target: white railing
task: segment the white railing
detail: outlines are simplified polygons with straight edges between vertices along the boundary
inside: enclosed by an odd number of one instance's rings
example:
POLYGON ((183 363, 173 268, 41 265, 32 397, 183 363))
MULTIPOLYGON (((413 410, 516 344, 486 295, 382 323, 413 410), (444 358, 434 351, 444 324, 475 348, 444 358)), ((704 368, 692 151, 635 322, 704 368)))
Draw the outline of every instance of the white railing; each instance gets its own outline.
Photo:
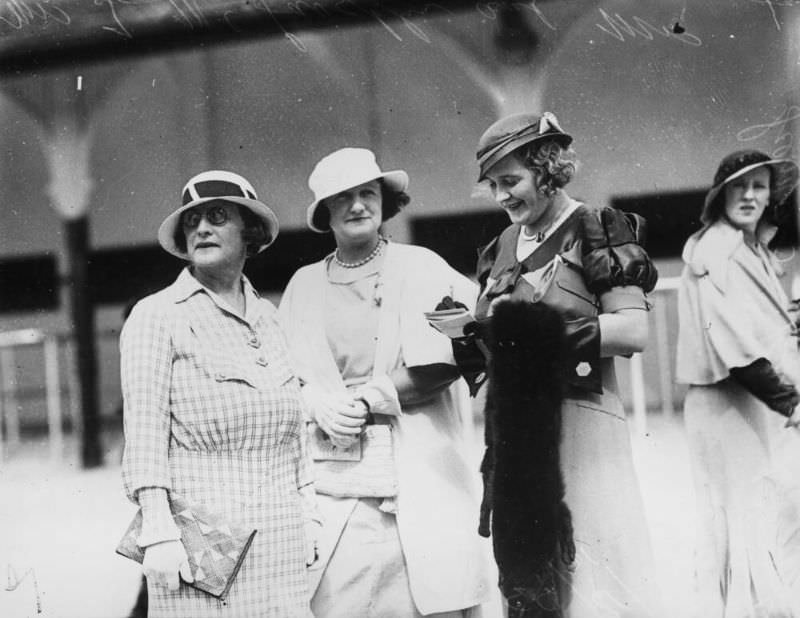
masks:
MULTIPOLYGON (((653 334, 654 341, 648 347, 647 354, 655 350, 662 414, 668 417, 674 415, 673 390, 673 377, 670 347, 674 339, 670 337, 667 318, 666 300, 672 295, 677 293, 679 277, 661 277, 652 293, 654 329, 653 334)), ((632 356, 629 363, 634 430, 638 435, 644 435, 647 430, 647 405, 642 355, 637 353, 632 356)))
MULTIPOLYGON (((78 426, 80 414, 79 390, 70 352, 72 343, 69 336, 44 332, 38 329, 23 329, 9 332, 0 332, 0 423, 5 425, 5 434, 0 430, 0 463, 5 459, 7 446, 12 451, 20 444, 19 389, 17 361, 19 349, 35 347, 41 348, 49 450, 51 459, 58 460, 63 456, 64 446, 62 396, 67 395, 67 410, 74 431, 78 426), (65 347, 66 371, 62 371, 59 362, 61 346, 65 347)), ((675 338, 669 333, 668 306, 678 287, 679 277, 666 277, 660 279, 651 296, 653 301, 652 320, 652 339, 644 353, 648 360, 648 369, 652 363, 656 369, 661 412, 666 418, 674 414, 674 391, 671 349, 675 338)), ((633 425, 632 429, 638 436, 647 433, 647 414, 648 406, 643 355, 635 354, 629 359, 630 399, 633 425)), ((118 336, 117 331, 100 332, 98 337, 118 336)), ((41 381, 36 387, 41 389, 41 381)))
MULTIPOLYGON (((59 363, 59 336, 51 334, 47 334, 38 329, 23 329, 14 331, 0 332, 0 421, 5 425, 5 438, 9 447, 17 447, 20 442, 19 395, 16 357, 18 349, 28 347, 41 346, 47 414, 48 444, 51 459, 58 460, 62 457, 64 443, 61 398, 62 387, 59 363)), ((0 433, 0 463, 5 455, 3 437, 0 433)), ((77 403, 71 400, 70 413, 74 421, 76 415, 77 403)), ((74 397, 77 391, 72 384, 68 391, 74 397)))

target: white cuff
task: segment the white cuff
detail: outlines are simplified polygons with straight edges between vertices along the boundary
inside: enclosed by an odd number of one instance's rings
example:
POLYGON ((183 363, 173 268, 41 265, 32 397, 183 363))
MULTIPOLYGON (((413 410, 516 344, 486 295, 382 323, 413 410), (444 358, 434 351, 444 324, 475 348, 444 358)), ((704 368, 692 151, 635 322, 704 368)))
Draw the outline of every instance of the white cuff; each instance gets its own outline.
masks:
POLYGON ((143 529, 137 539, 137 543, 140 548, 144 549, 149 546, 166 541, 179 541, 181 538, 180 530, 173 524, 172 528, 168 527, 156 530, 152 526, 147 530, 143 529))
POLYGON ((181 532, 176 524, 169 505, 167 490, 163 488, 149 487, 139 491, 137 496, 142 512, 142 528, 136 543, 142 548, 165 541, 181 540, 181 532))
POLYGON ((395 416, 402 416, 402 411, 399 400, 399 396, 395 386, 388 375, 381 375, 369 381, 356 391, 355 398, 364 400, 369 408, 369 412, 373 414, 379 414, 395 416))

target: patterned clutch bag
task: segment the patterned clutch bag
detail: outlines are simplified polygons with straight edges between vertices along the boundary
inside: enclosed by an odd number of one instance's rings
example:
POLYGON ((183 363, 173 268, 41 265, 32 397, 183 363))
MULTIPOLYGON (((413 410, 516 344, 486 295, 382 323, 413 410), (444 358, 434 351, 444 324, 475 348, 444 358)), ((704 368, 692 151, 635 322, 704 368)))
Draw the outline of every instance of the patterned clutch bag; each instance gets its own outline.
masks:
MULTIPOLYGON (((180 495, 172 493, 170 497, 171 509, 176 523, 181 532, 181 538, 187 553, 194 581, 188 585, 224 601, 242 564, 257 531, 228 521, 221 516, 189 502, 180 495)), ((144 553, 137 543, 137 539, 141 531, 142 515, 140 509, 115 550, 119 554, 142 564, 144 553)))

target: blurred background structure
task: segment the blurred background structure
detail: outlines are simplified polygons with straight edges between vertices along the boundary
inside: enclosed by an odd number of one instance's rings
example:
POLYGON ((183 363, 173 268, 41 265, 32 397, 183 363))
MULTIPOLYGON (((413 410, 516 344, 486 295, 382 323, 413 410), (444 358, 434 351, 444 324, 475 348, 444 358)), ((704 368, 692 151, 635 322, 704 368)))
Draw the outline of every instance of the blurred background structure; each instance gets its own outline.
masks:
MULTIPOLYGON (((294 270, 331 250, 328 238, 306 231, 303 213, 312 196, 305 183, 312 165, 326 153, 345 145, 371 147, 384 167, 409 171, 412 204, 387 227, 391 238, 430 246, 464 272, 472 272, 476 247, 504 227, 507 218, 476 183, 474 146, 482 130, 501 115, 522 110, 553 111, 571 135, 582 166, 570 189, 571 196, 640 213, 649 220, 649 247, 663 277, 651 311, 653 343, 643 355, 620 363, 619 372, 638 438, 646 439, 654 427, 679 427, 683 389, 672 381, 676 324, 674 285, 681 247, 698 222, 703 195, 722 156, 738 148, 758 148, 776 156, 797 157, 800 110, 800 4, 765 0, 602 0, 476 1, 324 0, 291 3, 284 0, 0 1, 0 250, 0 496, 13 491, 10 472, 24 467, 26 479, 42 457, 75 470, 97 468, 102 487, 119 462, 120 429, 117 339, 126 307, 134 300, 173 281, 182 264, 158 248, 155 229, 174 207, 185 179, 207 168, 233 169, 252 180, 261 197, 274 208, 282 224, 281 237, 268 251, 248 263, 247 273, 258 289, 275 301, 294 270)), ((798 269, 796 228, 778 238, 789 292, 798 269)), ((667 489, 680 485, 652 468, 645 470, 667 493, 645 489, 645 494, 675 506, 684 500, 667 489)), ((51 614, 107 617, 102 603, 98 609, 51 614)), ((658 454, 679 458, 682 446, 658 454)), ((6 523, 19 526, 20 506, 6 523)))

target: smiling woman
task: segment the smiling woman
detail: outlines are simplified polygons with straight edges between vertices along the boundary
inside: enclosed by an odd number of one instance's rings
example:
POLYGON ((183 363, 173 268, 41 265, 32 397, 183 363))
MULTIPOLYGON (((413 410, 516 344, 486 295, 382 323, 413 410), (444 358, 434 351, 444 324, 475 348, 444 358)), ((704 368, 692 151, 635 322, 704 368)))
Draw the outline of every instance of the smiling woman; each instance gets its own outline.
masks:
POLYGON ((511 618, 546 615, 568 618, 609 615, 639 618, 658 616, 660 612, 641 497, 633 464, 630 440, 615 375, 614 356, 640 352, 647 341, 647 294, 656 284, 657 272, 641 244, 643 220, 616 210, 578 202, 564 191, 578 167, 570 135, 563 130, 554 114, 519 113, 500 119, 487 128, 478 143, 479 180, 488 182, 498 206, 507 213, 511 224, 480 251, 477 276, 481 287, 471 333, 454 341, 464 376, 473 383, 473 392, 489 374, 486 398, 486 449, 482 467, 484 486, 480 533, 492 537, 502 590, 511 618), (484 351, 489 349, 487 371, 481 371, 484 351), (610 601, 620 609, 609 612, 610 601))
POLYGON ((376 179, 337 194, 325 200, 323 205, 329 209, 329 225, 337 241, 336 259, 343 262, 352 257, 357 257, 363 245, 373 244, 377 248, 380 244, 377 237, 383 218, 381 194, 382 194, 382 183, 376 179))

